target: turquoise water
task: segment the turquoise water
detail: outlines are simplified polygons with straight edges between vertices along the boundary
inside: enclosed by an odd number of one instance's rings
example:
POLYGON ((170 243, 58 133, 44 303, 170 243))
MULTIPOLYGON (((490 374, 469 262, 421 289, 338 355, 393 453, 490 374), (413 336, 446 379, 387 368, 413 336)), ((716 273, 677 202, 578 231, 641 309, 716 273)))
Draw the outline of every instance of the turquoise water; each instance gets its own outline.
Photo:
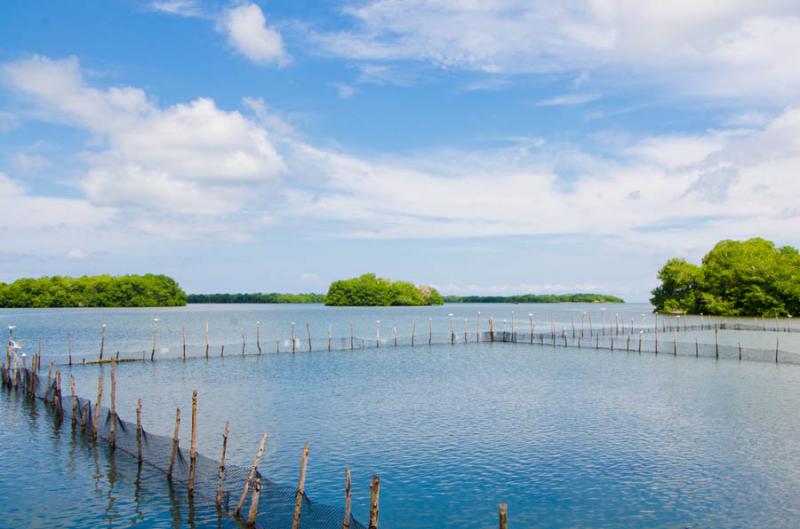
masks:
MULTIPOLYGON (((565 528, 726 528, 747 527, 794 528, 800 526, 800 401, 800 366, 511 344, 496 343, 253 356, 119 365, 118 409, 123 418, 133 419, 136 398, 144 399, 144 429, 170 436, 176 405, 188 410, 193 388, 200 393, 199 451, 214 458, 219 452, 224 421, 231 420, 230 464, 249 465, 262 431, 271 432, 263 468, 275 482, 295 483, 303 442, 312 443, 306 490, 313 500, 333 505, 343 504, 345 464, 353 469, 353 513, 362 521, 367 518, 370 475, 381 475, 381 528, 495 527, 497 503, 508 503, 512 527, 565 528)), ((35 515, 45 525, 84 527, 112 525, 104 514, 112 498, 117 526, 144 520, 146 526, 173 526, 168 494, 155 492, 137 507, 134 475, 120 471, 110 492, 106 457, 84 449, 71 459, 69 436, 53 434, 41 418, 33 421, 24 406, 6 396, 2 399, 1 527, 19 527, 18 521, 35 515), (44 498, 56 498, 53 509, 32 498, 48 475, 44 498), (83 502, 83 509, 61 508, 71 499, 83 502)), ((264 321, 312 321, 315 329, 328 319, 345 328, 352 319, 366 332, 374 331, 374 319, 423 322, 430 316, 443 332, 449 324, 448 312, 475 313, 475 306, 448 306, 400 313, 359 309, 337 313, 321 307, 223 307, 159 313, 160 329, 177 327, 171 317, 201 329, 206 317, 222 332, 225 322, 264 321)), ((147 339, 152 314, 144 311, 78 313, 87 330, 100 319, 135 329, 147 339)), ((53 328, 79 327, 68 313, 59 319, 14 313, 20 333, 37 318, 47 323, 28 332, 32 337, 53 328)), ((79 394, 93 398, 98 375, 108 376, 108 366, 74 366, 79 394)), ((570 321, 582 308, 537 306, 544 326, 552 310, 556 321, 570 321)), ((481 308, 510 320, 509 309, 527 315, 529 306, 481 308)), ((196 514, 196 527, 217 527, 216 513, 196 514)), ((140 481, 156 492, 165 480, 156 474, 140 481)), ((228 335, 235 341, 240 331, 232 324, 228 335)), ((642 307, 626 307, 626 314, 640 314, 642 307)), ((183 424, 182 439, 188 439, 188 421, 183 424)))

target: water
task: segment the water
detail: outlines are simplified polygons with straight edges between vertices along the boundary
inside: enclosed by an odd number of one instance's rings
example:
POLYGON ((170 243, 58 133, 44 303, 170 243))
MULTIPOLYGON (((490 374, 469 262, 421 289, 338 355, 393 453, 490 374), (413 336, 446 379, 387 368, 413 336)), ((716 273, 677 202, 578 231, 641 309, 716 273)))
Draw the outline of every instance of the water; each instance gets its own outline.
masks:
MULTIPOLYGON (((793 528, 800 525, 800 395, 800 366, 589 350, 498 343, 255 356, 119 365, 118 411, 132 420, 137 397, 144 400, 144 428, 170 436, 176 406, 188 411, 192 388, 200 391, 199 450, 216 458, 225 420, 231 420, 229 459, 232 464, 249 465, 263 430, 271 433, 262 469, 276 482, 295 483, 303 442, 312 443, 306 490, 313 500, 340 506, 343 501, 345 464, 353 469, 353 511, 361 521, 367 518, 370 475, 381 474, 381 528, 496 527, 497 503, 508 503, 512 527, 563 528, 723 528, 750 527, 793 528)), ((201 331, 205 320, 220 339, 237 342, 241 325, 261 320, 263 328, 310 320, 313 329, 324 329, 329 321, 344 331, 352 321, 361 334, 374 335, 376 318, 384 329, 433 318, 437 331, 447 332, 450 312, 457 318, 494 315, 498 323, 516 310, 517 324, 528 328, 527 312, 534 312, 538 326, 569 322, 591 309, 595 322, 614 313, 640 319, 647 306, 607 306, 604 316, 597 306, 450 306, 418 309, 328 309, 317 306, 194 307, 159 311, 60 311, 4 311, 0 317, 17 325, 16 332, 31 344, 31 337, 45 335, 46 354, 61 355, 55 344, 66 329, 77 329, 74 343, 96 348, 99 322, 108 322, 109 343, 124 343, 134 349, 149 341, 153 317, 159 317, 159 341, 177 345, 182 325, 201 331)), ((16 402, 4 396, 0 416, 3 439, 0 527, 21 527, 19 521, 35 513, 42 524, 81 527, 112 525, 103 513, 113 497, 116 526, 145 518, 147 526, 171 526, 169 495, 154 493, 137 506, 135 480, 125 471, 109 491, 108 459, 83 448, 70 460, 70 443, 16 402), (39 494, 56 498, 53 508, 43 508, 33 495, 47 478, 47 488, 39 494), (85 510, 61 508, 72 500, 84 502, 85 510)), ((93 398, 98 375, 108 374, 108 366, 74 366, 79 394, 93 398)), ((774 344, 775 333, 739 333, 759 344, 774 344)), ((217 519, 197 514, 197 527, 216 527, 217 519)), ((142 481, 156 492, 165 480, 156 475, 142 481)), ((188 439, 188 421, 183 422, 182 439, 188 439)))

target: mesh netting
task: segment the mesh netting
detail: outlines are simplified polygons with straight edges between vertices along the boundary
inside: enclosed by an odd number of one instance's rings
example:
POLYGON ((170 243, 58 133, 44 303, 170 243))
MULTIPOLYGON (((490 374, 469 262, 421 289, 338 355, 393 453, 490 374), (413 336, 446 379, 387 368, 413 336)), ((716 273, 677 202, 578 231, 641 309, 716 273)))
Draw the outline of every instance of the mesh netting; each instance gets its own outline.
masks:
MULTIPOLYGON (((94 423, 97 418, 97 441, 111 444, 113 438, 115 452, 160 470, 167 477, 173 442, 171 438, 138 430, 137 425, 113 416, 109 408, 101 407, 96 411, 91 401, 78 396, 64 395, 54 375, 48 380, 29 367, 8 367, 1 368, 3 385, 29 397, 40 399, 54 408, 61 419, 71 422, 74 427, 90 439, 94 437, 94 423)), ((266 529, 286 529, 292 527, 297 491, 294 487, 277 484, 256 471, 261 485, 255 527, 266 529)), ((196 457, 195 483, 191 498, 196 507, 216 508, 220 463, 198 453, 196 457)), ((341 529, 344 521, 344 509, 315 502, 303 494, 300 522, 300 527, 307 529, 341 529)), ((222 513, 231 516, 238 503, 249 474, 249 468, 225 464, 222 491, 222 513)), ((189 493, 190 455, 187 447, 179 447, 176 452, 170 481, 172 489, 189 493)), ((248 496, 241 513, 242 521, 247 518, 252 496, 248 496)), ((363 525, 350 515, 350 528, 365 529, 363 525)))

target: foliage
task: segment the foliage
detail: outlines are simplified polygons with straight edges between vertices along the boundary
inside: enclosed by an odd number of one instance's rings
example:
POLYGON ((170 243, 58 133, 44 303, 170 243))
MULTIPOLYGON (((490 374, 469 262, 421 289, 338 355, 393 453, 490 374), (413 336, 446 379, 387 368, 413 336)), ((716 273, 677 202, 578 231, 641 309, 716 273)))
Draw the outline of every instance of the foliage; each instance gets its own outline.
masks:
POLYGON ((445 296, 444 301, 450 303, 601 303, 624 303, 624 300, 618 297, 609 295, 585 293, 579 293, 575 294, 554 294, 542 295, 530 294, 507 296, 445 296))
POLYGON ((731 316, 785 316, 798 313, 800 309, 800 254, 797 249, 788 246, 776 247, 774 243, 760 238, 755 238, 745 241, 722 240, 704 257, 700 266, 693 265, 681 259, 670 259, 658 273, 661 285, 654 289, 651 301, 658 312, 673 312, 698 313, 731 316))
POLYGON ((248 304, 246 303, 259 304, 312 303, 323 303, 326 295, 313 293, 294 294, 278 293, 219 293, 217 294, 191 294, 187 295, 187 302, 191 304, 196 303, 219 303, 224 304, 237 303, 248 304))
POLYGON ((393 281, 378 277, 374 274, 365 274, 357 278, 336 281, 331 284, 325 299, 325 304, 331 306, 407 306, 438 305, 443 303, 442 298, 436 290, 426 285, 418 287, 412 283, 404 281, 393 281))
POLYGON ((17 308, 30 307, 42 308, 47 307, 130 307, 181 306, 186 304, 186 295, 174 280, 164 275, 145 274, 116 276, 106 275, 74 277, 57 276, 19 279, 9 284, 0 283, 0 306, 17 308))

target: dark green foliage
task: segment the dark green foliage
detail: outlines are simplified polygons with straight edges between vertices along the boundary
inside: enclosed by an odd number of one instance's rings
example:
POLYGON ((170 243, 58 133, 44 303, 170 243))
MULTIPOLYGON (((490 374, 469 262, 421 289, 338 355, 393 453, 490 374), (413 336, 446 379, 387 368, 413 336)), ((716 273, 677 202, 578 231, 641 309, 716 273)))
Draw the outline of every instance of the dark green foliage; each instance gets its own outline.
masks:
POLYGON ((325 304, 331 306, 414 306, 443 304, 442 298, 436 290, 425 285, 418 287, 412 283, 403 281, 392 281, 383 278, 379 278, 374 274, 365 274, 357 278, 336 281, 331 284, 325 299, 325 304))
POLYGON ((553 294, 543 295, 529 294, 509 296, 445 296, 444 301, 448 303, 591 303, 595 302, 612 303, 624 303, 624 300, 618 297, 609 295, 584 293, 576 294, 553 294))
POLYGON ((196 303, 216 303, 227 304, 231 303, 270 304, 301 303, 323 303, 326 295, 313 293, 299 294, 269 293, 221 293, 219 294, 191 294, 187 295, 187 302, 191 304, 196 303))
POLYGON ((35 279, 29 278, 19 279, 10 284, 0 283, 0 306, 17 308, 30 307, 42 308, 49 307, 141 307, 164 306, 182 306, 186 304, 186 295, 174 280, 164 275, 146 274, 116 276, 106 275, 73 277, 54 276, 35 279))
POLYGON ((701 266, 692 265, 681 259, 670 259, 659 272, 658 276, 662 284, 654 290, 651 301, 658 312, 671 312, 700 313, 730 316, 786 316, 800 312, 800 255, 796 249, 788 246, 776 247, 773 242, 758 238, 745 241, 724 240, 720 242, 703 258, 701 266))

